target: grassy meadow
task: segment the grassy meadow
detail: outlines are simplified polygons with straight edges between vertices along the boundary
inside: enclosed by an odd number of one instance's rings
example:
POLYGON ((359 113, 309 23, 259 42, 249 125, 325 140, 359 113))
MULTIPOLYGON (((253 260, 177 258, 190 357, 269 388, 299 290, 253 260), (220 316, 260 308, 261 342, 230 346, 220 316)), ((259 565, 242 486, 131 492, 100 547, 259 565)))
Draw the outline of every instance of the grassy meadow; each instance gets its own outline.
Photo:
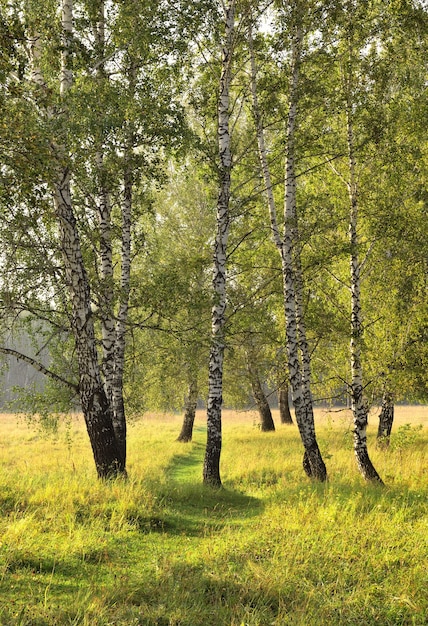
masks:
POLYGON ((372 460, 387 486, 365 485, 354 463, 349 412, 316 411, 318 439, 330 474, 327 485, 309 482, 301 469, 302 449, 296 426, 277 425, 276 433, 260 433, 255 412, 225 412, 221 471, 224 489, 215 492, 200 485, 206 435, 204 413, 198 413, 192 444, 176 443, 182 417, 146 415, 129 426, 129 481, 98 482, 88 441, 81 419, 76 418, 49 438, 13 415, 0 415, 0 624, 4 626, 81 625, 242 626, 427 625, 428 621, 428 407, 397 407, 390 450, 375 448, 376 415, 370 420, 369 443, 372 460))

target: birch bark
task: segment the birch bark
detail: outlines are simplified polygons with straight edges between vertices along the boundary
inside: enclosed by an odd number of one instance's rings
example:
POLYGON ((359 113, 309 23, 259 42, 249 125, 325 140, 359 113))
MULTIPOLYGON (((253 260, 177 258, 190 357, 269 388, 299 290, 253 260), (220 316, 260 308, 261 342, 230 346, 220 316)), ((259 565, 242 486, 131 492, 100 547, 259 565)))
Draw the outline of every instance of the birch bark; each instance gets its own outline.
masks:
MULTIPOLYGON (((75 338, 79 373, 79 395, 98 475, 102 478, 115 476, 126 471, 119 451, 113 427, 111 408, 102 383, 95 340, 95 332, 90 303, 90 292, 88 279, 83 260, 76 220, 73 209, 71 190, 71 177, 67 156, 66 142, 62 141, 54 147, 58 162, 56 174, 56 181, 53 186, 53 197, 55 213, 59 229, 60 245, 64 261, 66 280, 71 303, 72 317, 72 326, 75 338)), ((72 72, 70 68, 71 45, 73 28, 73 8, 71 0, 62 0, 62 39, 60 93, 64 105, 61 114, 65 120, 66 98, 72 84, 72 72)))
POLYGON ((131 243, 132 237, 131 233, 132 221, 132 193, 133 179, 130 140, 127 149, 127 155, 125 155, 122 210, 121 271, 119 305, 116 322, 115 335, 113 388, 113 425, 122 458, 126 460, 126 423, 123 388, 126 342, 126 329, 128 317, 130 289, 131 259, 131 243))
POLYGON ((394 400, 393 395, 385 384, 382 401, 377 435, 378 444, 380 447, 387 448, 390 442, 390 438, 394 417, 394 400))
POLYGON ((260 428, 262 432, 276 431, 270 407, 260 379, 258 369, 255 363, 254 354, 251 349, 246 351, 246 364, 253 395, 260 417, 260 428))
MULTIPOLYGON (((98 213, 100 244, 99 252, 102 282, 100 307, 103 355, 102 364, 105 390, 113 412, 113 426, 123 465, 126 465, 126 420, 123 393, 123 385, 126 339, 126 328, 128 313, 130 286, 131 256, 132 192, 132 162, 131 158, 132 142, 132 134, 130 130, 124 157, 123 192, 121 207, 122 218, 121 231, 121 270, 118 309, 115 313, 115 304, 112 233, 111 214, 111 196, 104 169, 105 159, 102 140, 96 156, 100 190, 99 194, 98 213)), ((101 1, 99 8, 99 20, 95 27, 96 46, 98 51, 97 74, 100 81, 105 80, 105 3, 101 1)), ((131 68, 130 75, 131 91, 135 82, 135 72, 131 68)))
MULTIPOLYGON (((101 284, 99 305, 100 309, 102 344, 102 371, 104 378, 105 390, 109 401, 113 407, 113 384, 115 335, 114 304, 114 288, 111 216, 111 196, 107 180, 105 168, 104 138, 101 134, 99 147, 95 157, 98 178, 99 196, 97 207, 99 234, 99 251, 101 284)), ((94 33, 97 55, 97 77, 100 84, 106 79, 105 72, 105 3, 101 0, 99 7, 98 20, 94 27, 94 33)))
POLYGON ((203 483, 216 487, 221 487, 220 468, 220 458, 222 442, 222 425, 221 418, 223 375, 223 366, 225 343, 224 333, 226 302, 226 254, 230 220, 229 213, 230 186, 232 163, 229 127, 229 108, 231 77, 231 69, 234 41, 235 0, 231 0, 224 8, 225 35, 222 52, 222 66, 218 106, 218 137, 220 178, 217 205, 217 229, 214 250, 213 283, 214 303, 212 309, 211 344, 209 362, 209 387, 207 411, 207 443, 203 471, 203 483))
POLYGON ((354 424, 354 450, 359 470, 365 479, 383 484, 369 457, 367 446, 368 405, 363 396, 363 374, 361 360, 361 344, 363 332, 361 301, 360 268, 358 252, 359 245, 358 236, 358 206, 356 168, 352 114, 352 105, 349 86, 347 92, 347 108, 346 112, 347 124, 347 136, 349 171, 349 178, 348 189, 350 205, 349 233, 350 253, 351 299, 351 332, 350 349, 351 371, 351 402, 354 424))
POLYGON ((304 448, 303 467, 308 476, 324 481, 327 477, 326 468, 317 443, 310 386, 310 358, 304 323, 303 302, 303 281, 300 257, 296 202, 295 149, 295 137, 298 97, 298 87, 302 32, 298 27, 293 40, 290 89, 286 136, 285 202, 284 207, 284 236, 280 234, 264 138, 264 131, 257 98, 257 70, 252 41, 252 36, 250 31, 251 76, 254 117, 255 117, 259 156, 266 190, 273 239, 281 258, 283 282, 284 306, 286 325, 286 344, 290 385, 297 423, 304 448))
POLYGON ((176 441, 186 443, 192 440, 195 417, 198 398, 198 388, 196 380, 191 380, 189 384, 188 393, 185 400, 184 417, 181 431, 176 441))

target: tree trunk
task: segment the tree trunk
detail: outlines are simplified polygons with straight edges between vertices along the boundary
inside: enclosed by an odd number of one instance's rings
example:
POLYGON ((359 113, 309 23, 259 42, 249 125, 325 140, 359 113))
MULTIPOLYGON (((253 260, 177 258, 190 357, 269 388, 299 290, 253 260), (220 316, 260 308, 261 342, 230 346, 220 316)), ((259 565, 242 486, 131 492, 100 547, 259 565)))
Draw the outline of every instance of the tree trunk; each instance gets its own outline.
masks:
MULTIPOLYGON (((115 310, 114 275, 113 266, 111 210, 110 192, 104 170, 103 139, 96 157, 100 189, 98 211, 100 242, 99 254, 101 263, 101 273, 102 283, 100 295, 100 308, 103 354, 102 369, 106 394, 112 407, 113 415, 113 426, 124 466, 126 465, 126 422, 123 392, 123 378, 126 341, 125 337, 130 287, 131 223, 132 195, 132 169, 130 156, 132 145, 132 132, 129 130, 129 137, 124 156, 124 175, 122 209, 121 275, 119 297, 119 307, 116 315, 115 310)), ((101 1, 99 7, 99 19, 94 28, 98 54, 97 74, 100 81, 106 80, 104 64, 105 52, 105 3, 101 1)), ((130 74, 131 78, 130 83, 135 84, 134 72, 131 67, 130 74)))
POLYGON ((207 443, 203 471, 203 483, 215 487, 221 487, 220 468, 220 459, 222 440, 221 408, 222 404, 223 365, 225 343, 224 335, 226 300, 226 253, 230 219, 229 214, 230 182, 232 164, 229 127, 229 97, 231 78, 231 68, 233 48, 234 28, 235 0, 231 0, 225 8, 225 36, 223 48, 222 69, 220 80, 220 91, 218 105, 218 135, 220 175, 219 190, 217 205, 217 229, 214 253, 213 282, 214 302, 212 310, 211 344, 209 362, 209 387, 207 411, 207 443))
POLYGON ((72 208, 70 190, 70 177, 67 169, 61 173, 62 178, 54 187, 54 206, 60 234, 60 245, 64 261, 67 285, 69 290, 72 312, 72 328, 75 336, 79 375, 79 396, 94 456, 96 467, 99 477, 105 478, 125 472, 125 466, 119 451, 113 427, 111 406, 108 401, 101 378, 96 348, 94 327, 90 304, 90 290, 81 252, 75 217, 72 208))
POLYGON ((302 281, 298 241, 296 198, 296 186, 294 145, 297 111, 299 70, 302 35, 300 27, 296 27, 296 33, 293 39, 292 60, 288 116, 287 120, 284 225, 284 236, 281 238, 277 220, 276 211, 264 140, 264 133, 257 98, 257 71, 252 43, 251 31, 249 36, 251 63, 253 107, 257 133, 259 154, 266 190, 273 238, 281 257, 283 281, 284 309, 286 324, 286 343, 290 384, 297 423, 304 448, 303 467, 308 476, 324 481, 328 478, 326 468, 317 444, 310 386, 310 377, 309 354, 303 322, 303 311, 299 297, 302 281))
POLYGON ((192 380, 189 385, 188 394, 185 400, 185 406, 184 417, 181 431, 176 441, 186 443, 192 440, 195 417, 198 398, 198 388, 196 380, 192 380))
MULTIPOLYGON (((93 453, 98 476, 102 478, 112 477, 125 472, 125 467, 117 443, 113 427, 111 406, 106 395, 101 378, 95 339, 95 333, 90 303, 91 302, 89 284, 83 260, 75 215, 73 210, 70 187, 71 178, 67 160, 66 144, 54 146, 58 160, 58 165, 56 175, 57 181, 53 186, 53 196, 55 213, 59 228, 60 246, 64 261, 66 280, 71 302, 72 326, 75 338, 79 373, 79 396, 93 453)), ((70 49, 72 37, 72 0, 63 0, 62 11, 62 41, 60 94, 64 100, 71 85, 72 79, 70 64, 70 49)))
POLYGON ((278 392, 278 402, 280 418, 282 424, 293 424, 289 403, 289 386, 285 383, 279 387, 278 392))
POLYGON ((347 95, 347 136, 349 167, 349 173, 350 177, 348 185, 350 204, 349 236, 350 248, 351 300, 351 339, 350 344, 351 366, 351 404, 354 422, 354 450, 358 466, 361 473, 366 480, 383 484, 369 457, 367 446, 367 435, 368 407, 363 395, 363 375, 361 361, 361 344, 363 331, 360 289, 360 268, 358 256, 358 234, 357 230, 358 212, 358 205, 356 175, 356 169, 352 117, 352 107, 350 93, 350 87, 348 84, 347 95))
POLYGON ((126 457, 126 420, 123 393, 123 384, 125 360, 126 338, 126 327, 128 318, 130 287, 131 257, 132 197, 132 172, 130 154, 130 146, 128 146, 125 158, 124 185, 122 207, 122 233, 121 256, 121 275, 119 299, 119 307, 117 315, 115 333, 114 370, 113 381, 113 425, 121 454, 125 463, 126 457))
POLYGON ((270 407, 265 394, 259 381, 254 381, 252 388, 255 401, 257 406, 261 421, 261 425, 260 428, 262 432, 270 432, 275 431, 275 427, 270 407))
POLYGON ((260 416, 260 428, 262 432, 266 432, 275 431, 275 427, 270 407, 262 386, 257 369, 254 365, 254 362, 251 354, 247 354, 247 369, 254 399, 260 416))
MULTIPOLYGON (((101 284, 98 304, 101 323, 102 347, 102 362, 101 369, 104 379, 104 384, 107 397, 113 407, 113 387, 114 365, 115 336, 114 301, 114 281, 111 212, 111 196, 105 169, 104 146, 104 134, 101 129, 99 141, 99 147, 95 157, 99 191, 98 194, 97 213, 99 233, 99 251, 101 284)), ((97 60, 97 78, 101 84, 107 79, 105 72, 105 1, 100 0, 97 20, 93 27, 96 44, 97 60)))
POLYGON ((382 402, 377 435, 378 446, 386 448, 389 446, 394 416, 394 401, 392 393, 391 394, 386 388, 384 391, 382 402))

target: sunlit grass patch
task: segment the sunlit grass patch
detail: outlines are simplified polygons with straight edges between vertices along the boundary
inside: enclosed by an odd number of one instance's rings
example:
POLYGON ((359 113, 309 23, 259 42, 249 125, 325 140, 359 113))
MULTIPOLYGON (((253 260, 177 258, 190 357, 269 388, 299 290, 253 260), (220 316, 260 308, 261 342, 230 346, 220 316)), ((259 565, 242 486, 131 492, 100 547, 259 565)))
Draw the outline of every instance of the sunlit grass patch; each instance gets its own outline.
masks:
POLYGON ((198 412, 194 440, 190 445, 175 442, 180 428, 180 416, 146 416, 129 427, 129 480, 97 481, 83 423, 77 419, 68 435, 60 430, 55 438, 46 439, 11 416, 1 423, 0 534, 0 624, 19 626, 76 624, 90 626, 158 624, 239 626, 243 624, 312 626, 341 624, 425 625, 428 608, 427 590, 428 534, 427 428, 417 429, 418 421, 409 421, 408 410, 402 422, 398 421, 388 450, 378 449, 375 444, 375 422, 369 424, 370 455, 386 483, 385 488, 365 484, 356 469, 349 423, 323 412, 317 415, 318 436, 331 478, 325 485, 309 481, 302 471, 302 449, 296 426, 278 426, 276 433, 261 433, 245 413, 226 413, 221 470, 225 489, 211 490, 202 486, 202 467, 206 434, 203 414, 198 412))

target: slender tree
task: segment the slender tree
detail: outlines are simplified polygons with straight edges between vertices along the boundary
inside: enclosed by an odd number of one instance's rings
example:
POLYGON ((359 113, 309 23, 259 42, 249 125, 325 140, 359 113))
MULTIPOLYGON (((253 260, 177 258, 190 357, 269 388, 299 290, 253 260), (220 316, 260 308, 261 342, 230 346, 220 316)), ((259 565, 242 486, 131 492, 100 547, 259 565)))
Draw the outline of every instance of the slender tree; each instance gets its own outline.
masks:
POLYGON ((304 447, 303 467, 308 476, 324 481, 327 477, 326 469, 316 439, 312 400, 310 389, 310 362, 304 322, 302 295, 302 273, 300 259, 296 203, 295 141, 298 95, 298 85, 303 33, 298 19, 294 25, 294 32, 292 38, 292 54, 286 135, 285 205, 284 210, 284 236, 281 235, 278 223, 272 183, 268 164, 263 125, 258 103, 257 88, 257 69, 251 32, 249 37, 251 61, 251 78, 253 105, 260 161, 264 179, 273 238, 281 259, 283 280, 284 308, 286 323, 286 342, 289 376, 297 422, 304 447))
POLYGON ((186 443, 192 440, 193 434, 193 429, 195 418, 198 399, 198 394, 197 379, 192 379, 189 384, 188 392, 185 399, 184 408, 184 415, 182 427, 179 435, 176 441, 186 443))
MULTIPOLYGON (((120 452, 113 426, 111 408, 102 383, 95 340, 95 332, 91 307, 91 299, 89 283, 83 259, 71 194, 71 174, 65 135, 65 126, 60 141, 53 144, 53 148, 57 162, 55 177, 52 187, 55 215, 59 230, 59 244, 63 257, 66 281, 69 292, 72 314, 71 321, 76 344, 79 374, 79 396, 93 452, 98 475, 103 478, 125 473, 124 459, 120 452)), ((71 53, 73 32, 73 11, 72 0, 62 0, 62 38, 60 92, 62 110, 60 114, 65 125, 67 114, 67 97, 72 85, 71 53)))
POLYGON ((342 74, 342 80, 345 100, 346 133, 347 143, 349 176, 347 183, 350 210, 349 215, 349 231, 351 303, 351 332, 350 347, 351 369, 351 384, 350 389, 351 403, 354 419, 354 451, 359 469, 366 480, 382 483, 381 479, 373 465, 368 454, 367 443, 368 404, 364 396, 363 372, 361 358, 361 346, 363 334, 363 327, 361 293, 361 261, 359 255, 358 214, 359 205, 358 200, 358 187, 353 110, 355 103, 355 82, 354 17, 352 7, 352 2, 349 2, 348 15, 347 49, 345 53, 342 74))
POLYGON ((223 364, 225 344, 224 334, 226 301, 226 272, 227 244, 230 222, 229 207, 232 160, 229 121, 230 117, 230 96, 233 55, 235 40, 235 0, 230 0, 224 7, 224 36, 222 44, 222 64, 218 104, 218 140, 219 162, 219 190, 217 204, 217 228, 214 251, 213 283, 214 303, 212 309, 211 345, 209 363, 209 388, 207 410, 207 442, 203 470, 203 483, 215 487, 221 487, 220 468, 220 458, 222 442, 222 424, 221 417, 223 390, 223 364))

